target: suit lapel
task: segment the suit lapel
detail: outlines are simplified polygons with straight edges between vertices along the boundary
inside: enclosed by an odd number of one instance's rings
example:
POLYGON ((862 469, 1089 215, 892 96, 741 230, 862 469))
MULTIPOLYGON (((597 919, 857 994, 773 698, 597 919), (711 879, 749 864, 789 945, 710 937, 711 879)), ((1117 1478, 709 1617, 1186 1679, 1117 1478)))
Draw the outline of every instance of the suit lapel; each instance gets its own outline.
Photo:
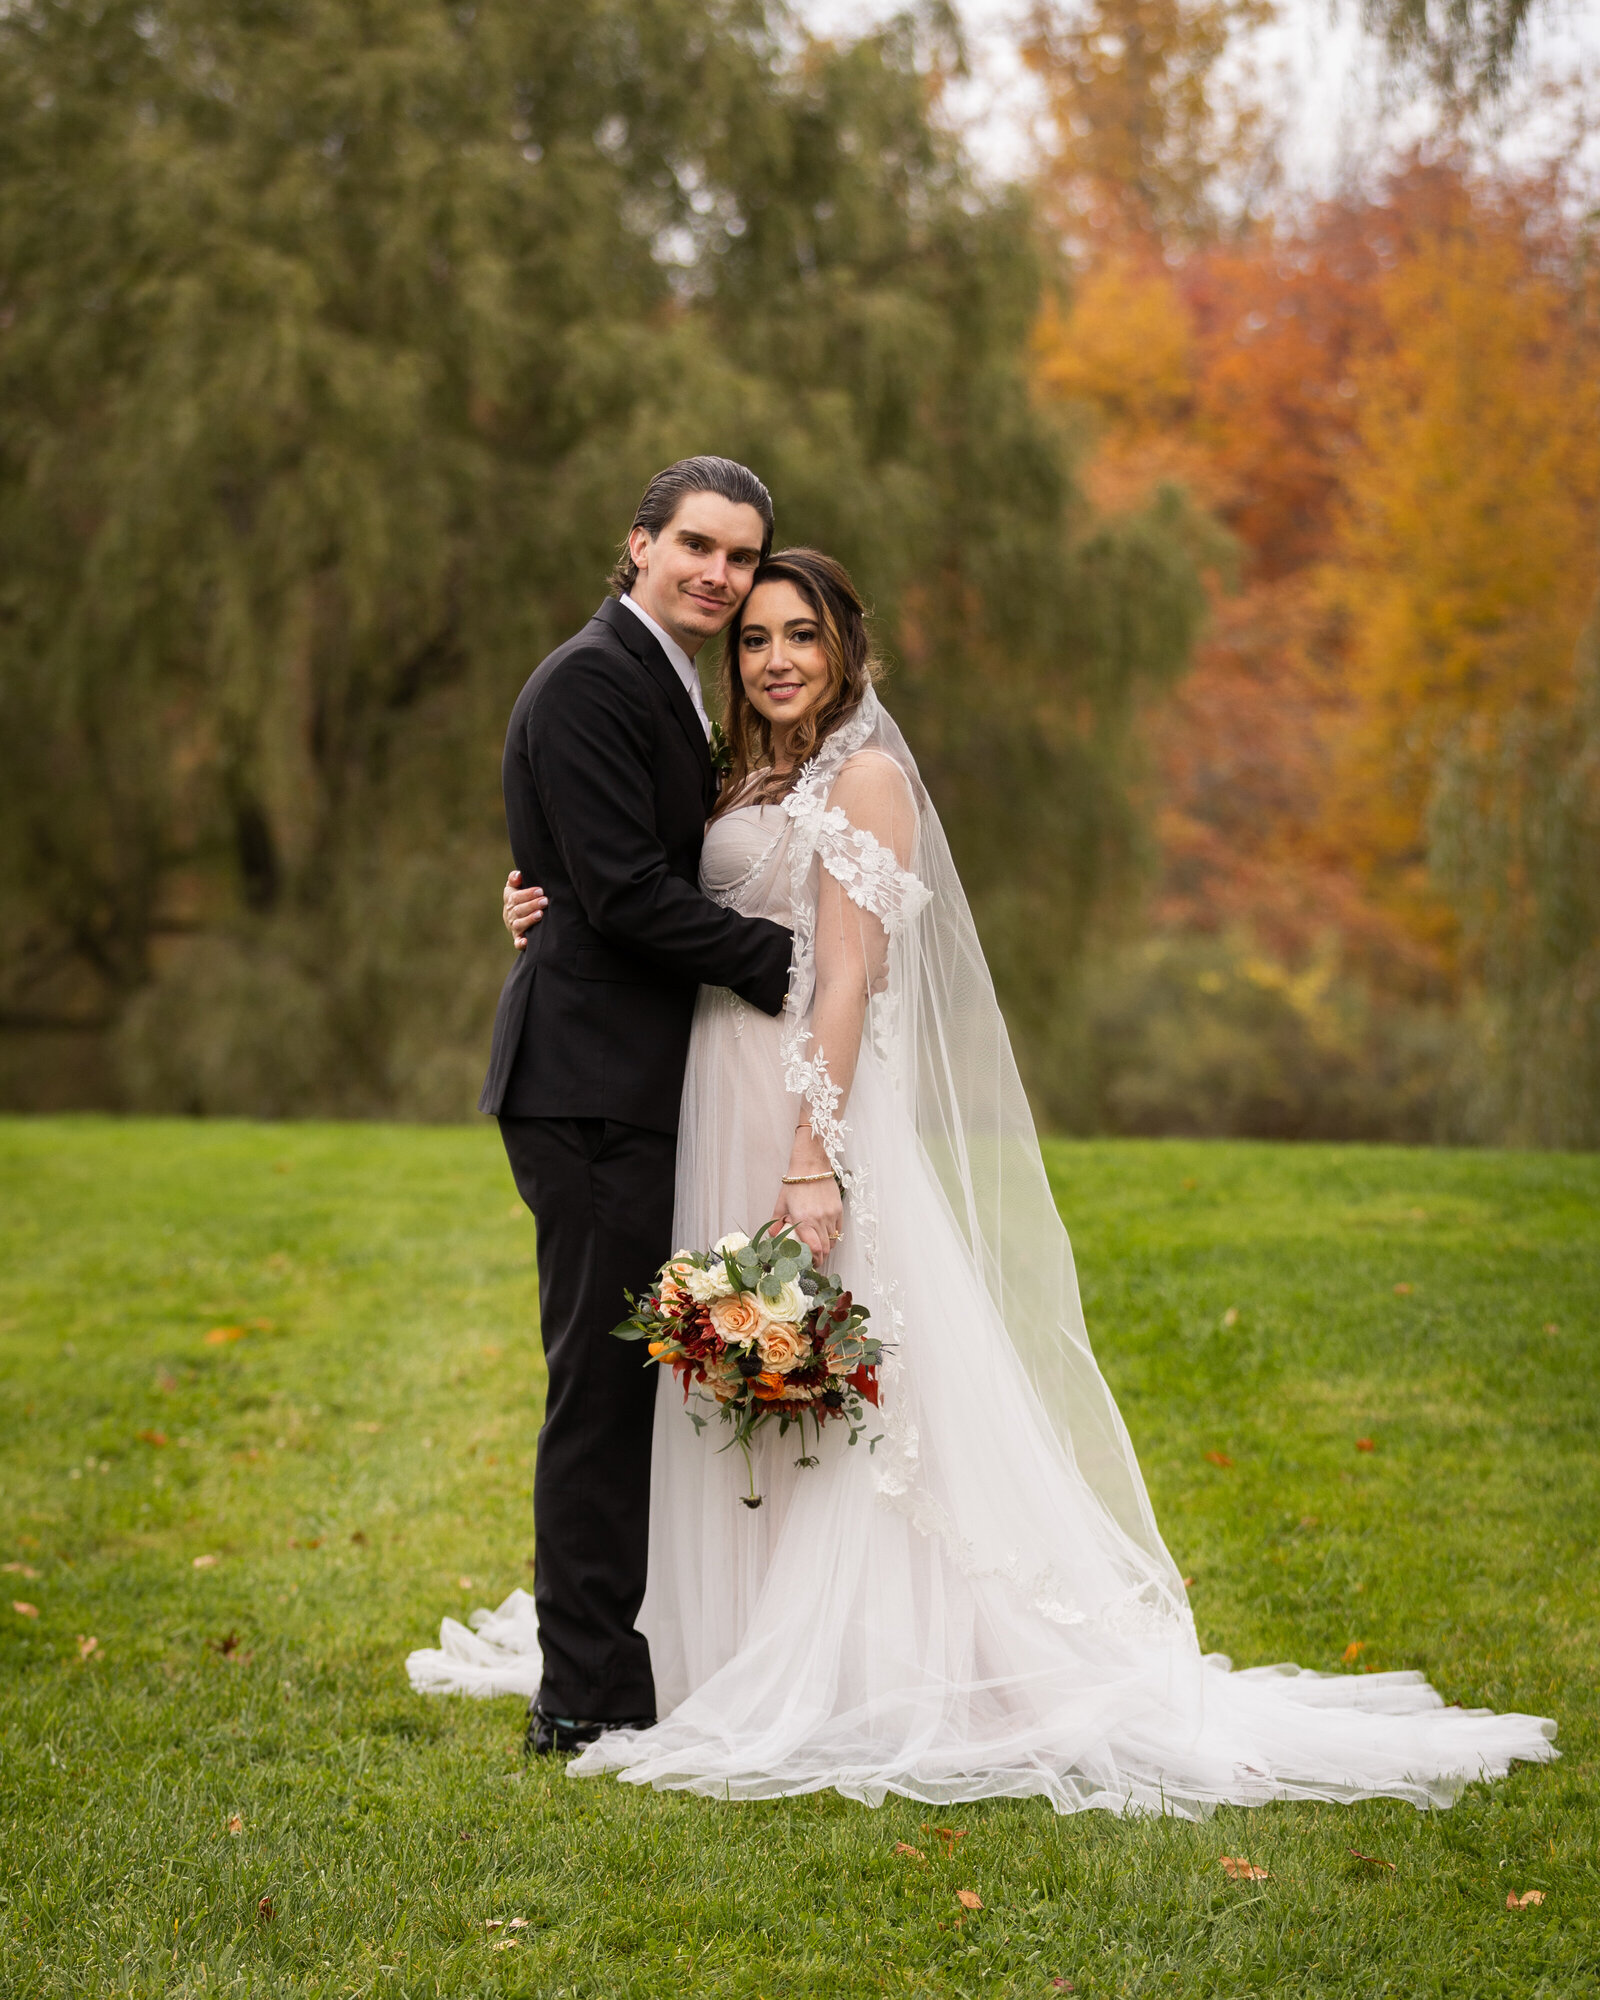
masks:
POLYGON ((607 599, 595 615, 614 632, 629 653, 645 668, 663 692, 695 756, 708 813, 716 793, 716 778, 704 729, 687 690, 653 633, 636 617, 615 599, 607 599))

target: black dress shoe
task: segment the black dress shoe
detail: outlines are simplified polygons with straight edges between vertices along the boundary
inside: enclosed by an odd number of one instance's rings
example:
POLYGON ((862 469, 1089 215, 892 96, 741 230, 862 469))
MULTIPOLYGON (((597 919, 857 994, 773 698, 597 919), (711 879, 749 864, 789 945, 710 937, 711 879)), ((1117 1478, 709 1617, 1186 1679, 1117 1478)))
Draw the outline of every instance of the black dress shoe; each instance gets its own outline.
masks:
POLYGON ((530 1704, 524 1742, 524 1756, 572 1753, 582 1749, 606 1733, 621 1729, 643 1730, 654 1725, 655 1716, 608 1720, 585 1720, 548 1714, 536 1700, 530 1704))

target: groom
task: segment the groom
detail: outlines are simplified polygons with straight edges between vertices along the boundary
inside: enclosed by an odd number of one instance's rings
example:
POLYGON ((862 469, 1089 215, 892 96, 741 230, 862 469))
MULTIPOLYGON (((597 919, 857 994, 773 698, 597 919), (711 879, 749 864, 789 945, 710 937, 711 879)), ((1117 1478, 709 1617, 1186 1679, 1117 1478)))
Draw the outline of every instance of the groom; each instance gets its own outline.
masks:
POLYGON ((730 623, 772 541, 773 511, 767 488, 745 467, 715 456, 680 460, 650 480, 611 582, 617 594, 534 671, 513 706, 501 767, 510 846, 523 883, 539 883, 548 901, 502 989, 480 1110, 497 1115, 517 1188, 536 1219, 541 1323, 549 1386, 535 1469, 535 1588, 544 1678, 529 1713, 528 1750, 575 1750, 610 1728, 653 1721, 655 1698, 647 1641, 634 1629, 645 1583, 655 1371, 609 1332, 627 1313, 624 1291, 641 1292, 670 1253, 678 1110, 697 986, 726 985, 770 1015, 782 1011, 790 963, 790 931, 719 907, 698 890, 699 850, 717 789, 694 655, 730 623))

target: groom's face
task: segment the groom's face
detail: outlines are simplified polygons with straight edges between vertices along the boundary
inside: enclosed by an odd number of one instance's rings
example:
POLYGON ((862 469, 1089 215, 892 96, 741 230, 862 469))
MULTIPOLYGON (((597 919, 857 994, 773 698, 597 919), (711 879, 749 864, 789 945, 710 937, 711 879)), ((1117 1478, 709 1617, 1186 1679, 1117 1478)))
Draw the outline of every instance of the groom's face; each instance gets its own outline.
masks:
POLYGON ((640 575, 629 594, 693 656, 707 640, 724 630, 749 592, 761 554, 763 522, 755 509, 707 491, 686 496, 665 526, 654 537, 637 528, 630 537, 630 552, 640 575))

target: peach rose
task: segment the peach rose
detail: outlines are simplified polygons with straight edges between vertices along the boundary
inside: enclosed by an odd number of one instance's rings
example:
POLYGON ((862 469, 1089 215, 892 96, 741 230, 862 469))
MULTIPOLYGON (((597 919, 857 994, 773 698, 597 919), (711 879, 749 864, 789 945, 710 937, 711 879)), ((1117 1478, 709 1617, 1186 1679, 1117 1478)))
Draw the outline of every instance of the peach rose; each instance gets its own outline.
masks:
POLYGON ((658 1276, 657 1295, 662 1306, 670 1311, 683 1310, 693 1302, 687 1287, 687 1278, 694 1267, 684 1252, 677 1252, 662 1268, 658 1276))
POLYGON ((746 1343, 755 1338, 765 1323, 763 1315, 750 1294, 735 1293, 709 1302, 709 1313, 719 1335, 728 1343, 746 1343))
POLYGON ((744 1379, 736 1367, 724 1360, 713 1357, 708 1357, 697 1364, 702 1374, 704 1387, 722 1405, 736 1398, 744 1386, 744 1379))
POLYGON ((806 1345, 796 1327, 789 1323, 768 1321, 759 1334, 758 1346, 764 1368, 778 1374, 786 1374, 796 1366, 804 1354, 806 1345))

